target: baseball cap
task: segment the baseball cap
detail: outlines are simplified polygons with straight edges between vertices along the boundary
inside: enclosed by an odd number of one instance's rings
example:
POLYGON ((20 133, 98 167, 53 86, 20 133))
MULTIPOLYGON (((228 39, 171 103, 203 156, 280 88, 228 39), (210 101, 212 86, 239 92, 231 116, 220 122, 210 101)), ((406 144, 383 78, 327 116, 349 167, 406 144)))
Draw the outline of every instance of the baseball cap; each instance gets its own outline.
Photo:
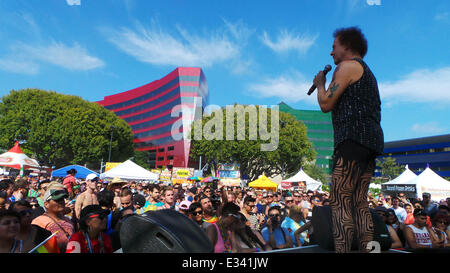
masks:
POLYGON ((98 176, 96 174, 92 173, 90 173, 90 174, 86 176, 86 180, 90 180, 92 181, 97 180, 98 182, 98 176))
POLYGON ((44 195, 44 202, 47 202, 51 200, 58 200, 62 198, 68 198, 68 194, 64 188, 64 190, 60 189, 50 189, 46 191, 44 195))
POLYGON ((389 215, 396 215, 395 211, 392 209, 390 208, 386 210, 386 214, 389 215))
POLYGON ((109 214, 109 211, 104 209, 99 205, 88 205, 81 210, 80 215, 80 220, 85 220, 87 217, 96 215, 103 216, 103 217, 109 214))
POLYGON ((179 209, 184 210, 188 210, 191 204, 191 202, 187 200, 185 200, 181 202, 179 206, 179 209))
POLYGON ((144 196, 140 194, 135 194, 133 200, 134 200, 134 204, 139 205, 137 206, 143 207, 145 206, 146 200, 144 196))

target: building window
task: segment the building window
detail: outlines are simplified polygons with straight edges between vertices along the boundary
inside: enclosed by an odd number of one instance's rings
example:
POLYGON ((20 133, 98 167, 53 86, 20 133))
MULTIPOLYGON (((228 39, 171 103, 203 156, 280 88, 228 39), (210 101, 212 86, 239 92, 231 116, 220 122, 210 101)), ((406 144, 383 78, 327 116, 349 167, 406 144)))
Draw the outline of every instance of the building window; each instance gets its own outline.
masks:
POLYGON ((173 160, 174 157, 172 156, 167 156, 167 160, 173 160))
POLYGON ((169 146, 168 149, 168 151, 173 151, 174 150, 174 146, 169 146))
POLYGON ((156 167, 159 169, 162 169, 163 167, 164 166, 160 165, 156 167))
POLYGON ((156 158, 156 150, 150 150, 149 153, 149 159, 150 161, 154 161, 156 158))
POLYGON ((166 150, 164 148, 160 148, 159 147, 158 152, 164 152, 166 150))
POLYGON ((164 157, 158 157, 158 161, 164 161, 164 157))
POLYGON ((171 170, 173 169, 173 165, 167 165, 167 167, 170 171, 171 170))

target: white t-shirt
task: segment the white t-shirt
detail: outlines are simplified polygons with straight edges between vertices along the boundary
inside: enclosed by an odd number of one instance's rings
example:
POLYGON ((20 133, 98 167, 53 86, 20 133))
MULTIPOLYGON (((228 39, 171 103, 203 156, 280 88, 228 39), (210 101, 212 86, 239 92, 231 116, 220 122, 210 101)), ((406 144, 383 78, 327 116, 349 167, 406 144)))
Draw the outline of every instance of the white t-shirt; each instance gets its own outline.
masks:
POLYGON ((396 209, 395 210, 392 206, 393 211, 394 210, 397 217, 399 221, 399 222, 404 223, 406 219, 407 215, 407 213, 405 209, 401 207, 399 207, 396 209))

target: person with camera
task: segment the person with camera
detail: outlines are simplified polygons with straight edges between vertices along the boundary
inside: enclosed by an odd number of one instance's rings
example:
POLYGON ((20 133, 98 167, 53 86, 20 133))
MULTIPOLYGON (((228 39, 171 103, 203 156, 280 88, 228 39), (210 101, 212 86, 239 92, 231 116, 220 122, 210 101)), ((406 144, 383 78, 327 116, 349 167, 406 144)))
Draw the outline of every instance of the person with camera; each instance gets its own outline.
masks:
POLYGON ((241 213, 245 216, 247 220, 250 224, 250 228, 253 230, 257 230, 259 231, 262 224, 264 223, 265 217, 262 213, 257 213, 256 204, 255 205, 256 199, 249 195, 245 197, 243 203, 243 207, 241 207, 241 213))
POLYGON ((279 249, 293 248, 293 242, 291 238, 287 229, 281 227, 281 208, 275 205, 270 207, 268 211, 268 219, 265 227, 261 231, 262 235, 264 239, 267 243, 266 250, 274 249, 273 250, 279 249))

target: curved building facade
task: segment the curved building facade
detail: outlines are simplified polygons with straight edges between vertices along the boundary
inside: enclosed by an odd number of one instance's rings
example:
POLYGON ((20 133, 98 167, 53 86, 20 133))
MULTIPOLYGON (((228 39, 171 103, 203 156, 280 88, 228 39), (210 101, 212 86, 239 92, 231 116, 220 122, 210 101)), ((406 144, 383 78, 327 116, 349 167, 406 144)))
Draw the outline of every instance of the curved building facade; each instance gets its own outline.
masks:
POLYGON ((104 97, 102 101, 97 102, 123 119, 130 125, 134 135, 134 145, 136 150, 150 152, 150 168, 155 168, 166 166, 170 169, 174 167, 188 167, 189 159, 190 141, 185 136, 190 129, 190 125, 195 119, 200 118, 204 108, 208 103, 208 84, 201 68, 179 67, 164 77, 143 86, 127 91, 104 97))

